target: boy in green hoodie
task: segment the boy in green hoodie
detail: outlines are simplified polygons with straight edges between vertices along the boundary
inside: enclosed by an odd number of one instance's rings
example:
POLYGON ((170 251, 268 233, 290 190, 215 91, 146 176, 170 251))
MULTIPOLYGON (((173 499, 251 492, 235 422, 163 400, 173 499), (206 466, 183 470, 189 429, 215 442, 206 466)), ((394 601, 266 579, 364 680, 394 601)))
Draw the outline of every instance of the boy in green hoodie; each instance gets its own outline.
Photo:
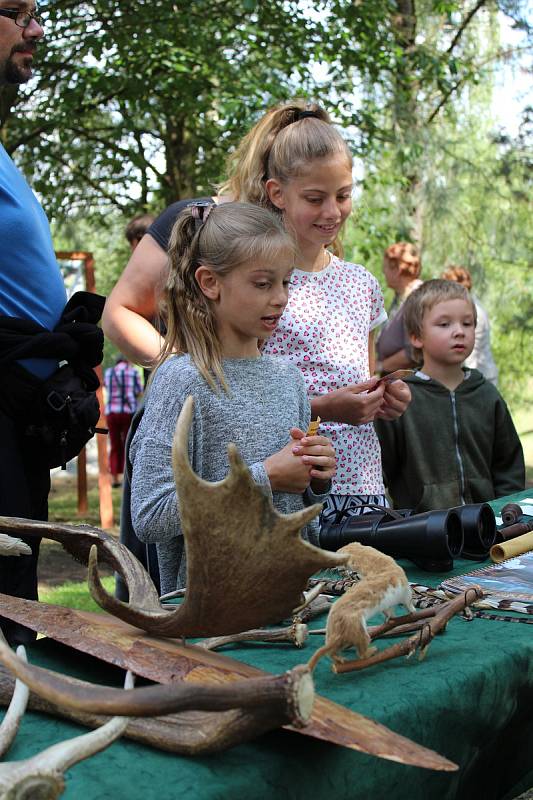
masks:
POLYGON ((407 332, 422 368, 406 379, 412 392, 412 402, 402 416, 386 423, 376 419, 375 424, 380 441, 385 482, 395 508, 411 508, 418 512, 486 501, 523 490, 525 482, 525 468, 522 448, 507 406, 496 388, 476 369, 466 369, 462 365, 473 349, 477 311, 467 290, 454 281, 430 280, 413 292, 405 302, 404 318, 407 332))

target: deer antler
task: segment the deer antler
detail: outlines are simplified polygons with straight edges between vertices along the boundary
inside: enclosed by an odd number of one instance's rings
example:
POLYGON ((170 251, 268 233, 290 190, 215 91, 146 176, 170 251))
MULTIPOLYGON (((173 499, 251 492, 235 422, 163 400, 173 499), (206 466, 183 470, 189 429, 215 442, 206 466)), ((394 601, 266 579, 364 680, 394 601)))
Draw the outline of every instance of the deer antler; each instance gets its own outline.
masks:
POLYGON ((298 666, 283 674, 244 679, 213 686, 195 685, 183 681, 162 685, 144 686, 129 692, 107 687, 85 685, 76 687, 63 675, 21 662, 7 645, 0 641, 0 662, 37 694, 52 703, 72 709, 99 714, 116 714, 141 717, 162 715, 187 710, 225 710, 233 708, 260 709, 267 705, 280 724, 290 723, 300 727, 308 721, 314 700, 314 685, 309 670, 304 666, 298 666))
POLYGON ((19 534, 29 537, 48 538, 58 542, 75 558, 87 564, 91 547, 95 546, 101 560, 122 576, 128 589, 130 600, 134 605, 142 603, 146 615, 163 615, 169 613, 162 609, 157 591, 148 573, 128 549, 103 530, 87 525, 72 525, 38 521, 21 518, 0 516, 0 531, 9 534, 19 534))
MULTIPOLYGON (((9 749, 18 731, 21 720, 26 710, 29 697, 29 688, 17 678, 9 706, 0 726, 0 756, 3 756, 9 749)), ((19 645, 16 652, 19 659, 24 662, 27 662, 26 652, 24 646, 19 645)), ((2 633, 1 640, 5 641, 2 633)))
POLYGON ((31 554, 31 548, 19 538, 12 537, 5 534, 0 534, 0 556, 10 556, 27 555, 31 554))
POLYGON ((178 418, 173 444, 173 466, 187 556, 187 591, 184 602, 171 612, 148 610, 144 601, 135 602, 141 595, 136 590, 128 605, 107 594, 99 579, 96 549, 92 550, 89 562, 89 588, 94 599, 103 608, 116 616, 153 634, 178 637, 227 635, 278 622, 299 605, 309 577, 315 572, 345 563, 347 557, 321 550, 304 541, 299 531, 320 512, 321 506, 317 505, 286 516, 275 511, 271 501, 254 481, 233 444, 228 445, 229 474, 223 481, 211 483, 199 478, 193 471, 188 458, 188 438, 193 410, 193 398, 188 397, 178 418))
MULTIPOLYGON (((35 797, 58 798, 63 792, 65 787, 63 773, 76 763, 104 749, 122 734, 129 722, 128 718, 115 717, 102 726, 91 732, 54 745, 29 759, 0 764, 0 796, 6 798, 26 798, 35 797)), ((133 686, 133 677, 131 672, 127 672, 124 687, 130 690, 133 686)))

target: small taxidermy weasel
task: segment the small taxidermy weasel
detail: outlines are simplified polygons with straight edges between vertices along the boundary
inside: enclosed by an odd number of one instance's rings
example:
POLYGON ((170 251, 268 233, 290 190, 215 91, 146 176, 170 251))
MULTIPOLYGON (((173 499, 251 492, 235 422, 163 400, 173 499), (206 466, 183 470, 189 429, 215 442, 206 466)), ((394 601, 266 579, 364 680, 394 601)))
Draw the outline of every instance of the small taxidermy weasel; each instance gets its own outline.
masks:
POLYGON ((309 661, 309 668, 313 669, 319 659, 329 653, 335 663, 345 661, 339 654, 344 648, 355 647, 359 658, 367 658, 378 649, 370 646, 371 639, 367 630, 366 621, 377 613, 383 612, 387 620, 394 615, 394 607, 402 604, 410 613, 415 611, 410 587, 403 569, 389 556, 382 553, 371 547, 352 542, 336 552, 350 555, 346 566, 361 575, 361 580, 345 592, 334 604, 328 614, 325 645, 317 650, 309 661))

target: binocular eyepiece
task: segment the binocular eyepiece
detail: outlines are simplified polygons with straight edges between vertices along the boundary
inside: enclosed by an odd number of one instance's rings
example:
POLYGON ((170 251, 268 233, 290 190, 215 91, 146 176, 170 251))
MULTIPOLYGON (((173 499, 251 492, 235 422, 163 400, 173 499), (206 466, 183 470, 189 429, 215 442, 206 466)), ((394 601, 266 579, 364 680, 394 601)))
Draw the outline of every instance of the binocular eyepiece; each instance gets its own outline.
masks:
POLYGON ((327 523, 321 527, 320 546, 324 549, 335 551, 348 543, 355 542, 370 546, 395 558, 407 558, 423 569, 430 571, 447 571, 453 568, 453 559, 461 556, 478 560, 486 558, 496 536, 495 514, 487 503, 478 504, 414 514, 408 510, 394 511, 384 508, 380 511, 349 517, 340 523, 327 523))

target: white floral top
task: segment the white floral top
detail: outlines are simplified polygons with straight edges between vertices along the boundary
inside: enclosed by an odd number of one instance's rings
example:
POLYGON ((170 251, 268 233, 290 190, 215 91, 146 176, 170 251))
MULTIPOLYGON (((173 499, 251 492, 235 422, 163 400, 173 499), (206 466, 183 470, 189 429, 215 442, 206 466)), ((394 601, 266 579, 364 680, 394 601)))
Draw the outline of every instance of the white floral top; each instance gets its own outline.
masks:
MULTIPOLYGON (((283 356, 302 370, 310 397, 352 384, 357 384, 369 379, 368 340, 370 332, 385 321, 386 315, 381 289, 376 279, 363 267, 332 256, 330 263, 323 271, 312 273, 296 269, 292 275, 288 304, 277 329, 264 346, 264 353, 283 356)), ((332 485, 332 493, 342 495, 384 494, 379 443, 372 423, 356 426, 338 423, 322 423, 321 430, 331 438, 337 454, 337 473, 332 485)))

